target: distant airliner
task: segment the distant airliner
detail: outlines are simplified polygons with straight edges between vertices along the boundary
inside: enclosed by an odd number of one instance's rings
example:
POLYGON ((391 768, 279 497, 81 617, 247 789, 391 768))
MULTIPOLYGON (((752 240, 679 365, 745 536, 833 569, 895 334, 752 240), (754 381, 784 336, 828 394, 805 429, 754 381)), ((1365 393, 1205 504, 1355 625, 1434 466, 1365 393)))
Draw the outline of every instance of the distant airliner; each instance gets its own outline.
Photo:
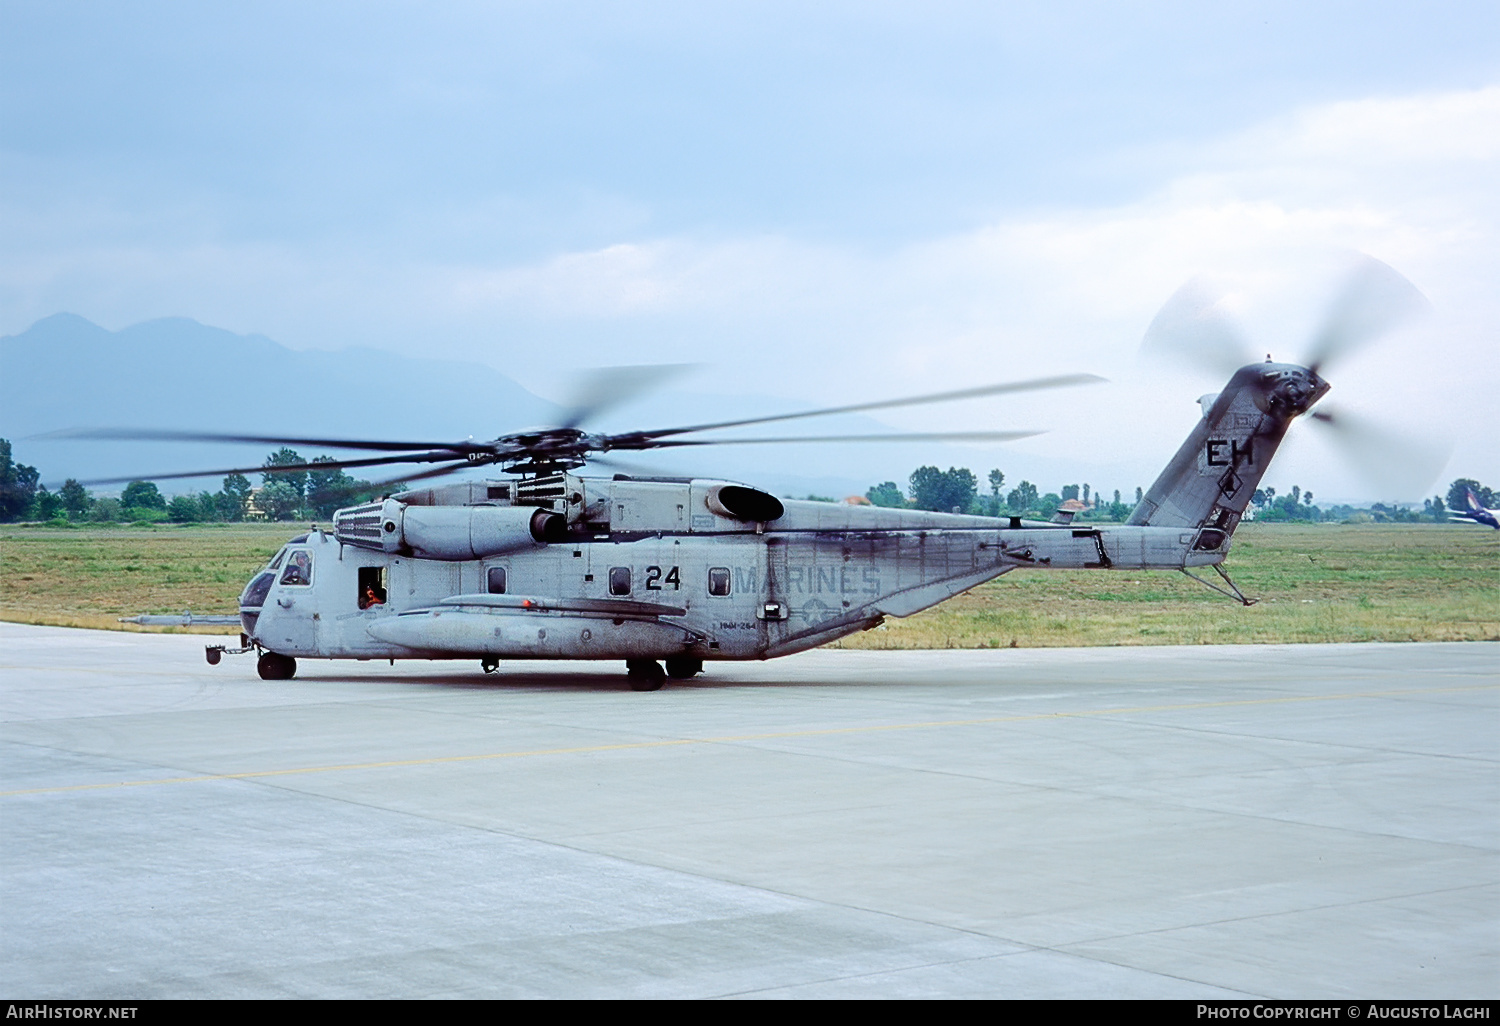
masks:
POLYGON ((1452 517, 1476 523, 1500 530, 1500 510, 1492 509, 1487 509, 1481 505, 1472 489, 1466 489, 1468 507, 1468 511, 1452 511, 1452 517))

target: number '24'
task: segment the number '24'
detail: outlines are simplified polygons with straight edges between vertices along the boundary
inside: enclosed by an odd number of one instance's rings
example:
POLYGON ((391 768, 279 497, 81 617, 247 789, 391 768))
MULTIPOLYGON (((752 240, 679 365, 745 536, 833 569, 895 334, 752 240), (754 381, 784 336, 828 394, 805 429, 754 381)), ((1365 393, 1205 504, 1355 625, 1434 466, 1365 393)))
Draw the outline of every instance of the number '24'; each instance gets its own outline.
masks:
POLYGON ((669 568, 664 577, 662 567, 653 565, 646 568, 646 589, 651 590, 663 590, 663 585, 668 585, 674 590, 680 590, 680 575, 679 568, 675 565, 669 568))

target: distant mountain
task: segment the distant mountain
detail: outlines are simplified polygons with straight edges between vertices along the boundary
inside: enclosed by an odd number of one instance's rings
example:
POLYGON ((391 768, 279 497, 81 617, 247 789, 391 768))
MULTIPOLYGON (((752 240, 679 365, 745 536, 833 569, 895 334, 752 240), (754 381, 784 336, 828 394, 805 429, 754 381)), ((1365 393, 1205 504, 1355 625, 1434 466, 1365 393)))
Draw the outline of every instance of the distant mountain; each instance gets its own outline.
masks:
POLYGON ((21 334, 0 338, 0 436, 13 440, 19 460, 39 466, 45 481, 260 464, 269 448, 170 443, 47 441, 31 436, 77 427, 124 427, 329 437, 461 439, 473 434, 485 437, 554 420, 557 408, 489 367, 360 349, 338 352, 292 351, 260 335, 239 335, 182 318, 160 319, 113 332, 66 312, 41 320, 21 334))

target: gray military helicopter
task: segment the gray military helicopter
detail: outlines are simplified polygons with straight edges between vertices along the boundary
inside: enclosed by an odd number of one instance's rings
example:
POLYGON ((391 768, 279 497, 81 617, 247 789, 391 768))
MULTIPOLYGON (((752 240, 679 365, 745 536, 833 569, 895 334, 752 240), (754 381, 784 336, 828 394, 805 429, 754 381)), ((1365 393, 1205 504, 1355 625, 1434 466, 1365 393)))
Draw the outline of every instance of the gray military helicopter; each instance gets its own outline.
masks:
MULTIPOLYGON (((711 445, 806 441, 1012 440, 1028 432, 981 432, 785 438, 684 438, 715 429, 1051 388, 1100 380, 1087 374, 1050 378, 758 418, 614 434, 588 433, 580 426, 615 394, 635 387, 603 375, 594 399, 579 405, 556 427, 501 436, 488 442, 391 441, 163 432, 112 432, 107 436, 334 447, 379 454, 319 465, 325 469, 431 464, 406 482, 436 478, 470 467, 498 466, 504 478, 419 487, 337 511, 331 528, 293 537, 248 584, 240 597, 241 648, 208 647, 210 664, 226 653, 258 652, 261 678, 293 678, 299 659, 475 659, 488 674, 507 659, 623 660, 633 690, 657 690, 668 679, 690 679, 711 661, 767 659, 800 652, 917 612, 1010 571, 1059 569, 1178 570, 1249 605, 1222 568, 1234 530, 1292 421, 1309 410, 1330 388, 1319 373, 1328 359, 1390 326, 1357 301, 1339 303, 1305 364, 1266 362, 1240 366, 1217 395, 1202 397, 1202 418, 1124 524, 1074 523, 1066 512, 1048 522, 790 500, 729 480, 630 476, 586 477, 579 471, 616 453, 711 445), (1206 566, 1215 569, 1225 588, 1191 573, 1206 566)), ((1202 303, 1176 298, 1147 333, 1174 345, 1191 336, 1220 346, 1202 303)))

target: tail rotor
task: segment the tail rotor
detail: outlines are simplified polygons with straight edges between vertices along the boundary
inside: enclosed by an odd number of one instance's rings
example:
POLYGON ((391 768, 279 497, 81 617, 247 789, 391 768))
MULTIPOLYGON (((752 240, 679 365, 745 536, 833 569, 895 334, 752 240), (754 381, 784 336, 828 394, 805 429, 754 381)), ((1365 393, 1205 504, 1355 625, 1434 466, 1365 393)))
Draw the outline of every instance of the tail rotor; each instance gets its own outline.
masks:
POLYGON ((1415 285, 1388 265, 1363 254, 1330 305, 1323 324, 1309 344, 1305 365, 1320 375, 1326 365, 1359 351, 1398 327, 1430 311, 1430 303, 1415 285))
MULTIPOLYGON (((1321 325, 1308 342, 1301 365, 1318 379, 1334 364, 1365 349, 1381 337, 1431 310, 1427 298, 1407 279, 1384 262, 1362 255, 1330 302, 1321 325)), ((1146 330, 1140 353, 1172 364, 1210 372, 1221 378, 1254 360, 1257 354, 1218 294, 1201 279, 1191 280, 1169 299, 1146 330)), ((1441 471, 1449 452, 1445 446, 1393 430, 1359 413, 1326 409, 1309 413, 1341 453, 1348 465, 1383 496, 1413 497, 1424 491, 1441 471)))

